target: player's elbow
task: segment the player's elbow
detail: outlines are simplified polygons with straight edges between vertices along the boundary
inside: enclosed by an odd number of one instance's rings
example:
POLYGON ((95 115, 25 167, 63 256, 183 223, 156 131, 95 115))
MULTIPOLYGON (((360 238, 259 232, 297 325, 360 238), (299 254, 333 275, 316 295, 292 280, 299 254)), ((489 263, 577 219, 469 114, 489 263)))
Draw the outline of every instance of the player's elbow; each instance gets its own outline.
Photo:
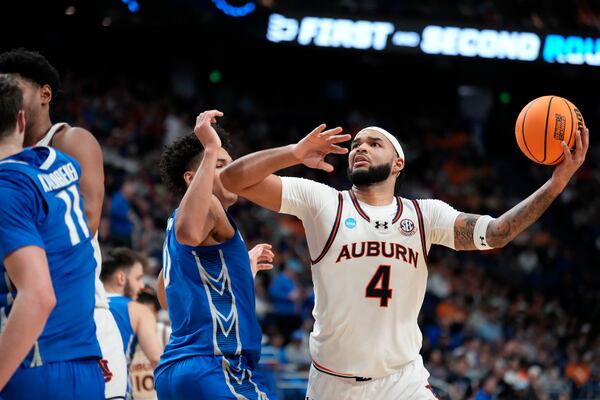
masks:
POLYGON ((498 239, 494 240, 491 240, 493 241, 488 240, 488 244, 489 244, 491 248, 495 249, 499 249, 504 247, 511 242, 509 241, 511 240, 503 240, 498 239))
POLYGON ((203 234, 203 226, 193 226, 189 223, 184 223, 179 226, 175 226, 175 233, 177 241, 181 244, 189 246, 197 246, 204 241, 203 234))
POLYGON ((224 188, 229 191, 239 195, 246 189, 252 185, 247 185, 244 179, 240 179, 239 173, 235 170, 238 168, 235 164, 231 164, 224 169, 224 170, 220 172, 219 176, 224 188))
POLYGON ((148 360, 152 368, 154 369, 158 363, 160 359, 160 354, 157 353, 150 356, 147 355, 148 360))
POLYGON ((46 318, 49 316, 52 311, 56 306, 57 300, 54 291, 43 291, 36 294, 32 300, 32 306, 37 309, 40 314, 46 318))
POLYGON ((511 233, 510 224, 507 222, 499 218, 491 221, 486 231, 486 240, 490 247, 495 248, 502 248, 512 241, 514 237, 511 233))
POLYGON ((194 217, 193 213, 188 213, 184 207, 182 207, 178 214, 174 229, 177 242, 189 246, 197 246, 204 241, 206 234, 204 231, 206 223, 206 220, 202 218, 192 218, 194 217))
POLYGON ((100 217, 99 215, 96 217, 88 217, 88 227, 93 237, 95 235, 99 228, 100 222, 100 217))
POLYGON ((242 189, 241 185, 237 184, 236 180, 232 178, 232 174, 229 168, 229 166, 222 171, 221 172, 219 176, 221 181, 224 188, 229 191, 237 194, 242 189))

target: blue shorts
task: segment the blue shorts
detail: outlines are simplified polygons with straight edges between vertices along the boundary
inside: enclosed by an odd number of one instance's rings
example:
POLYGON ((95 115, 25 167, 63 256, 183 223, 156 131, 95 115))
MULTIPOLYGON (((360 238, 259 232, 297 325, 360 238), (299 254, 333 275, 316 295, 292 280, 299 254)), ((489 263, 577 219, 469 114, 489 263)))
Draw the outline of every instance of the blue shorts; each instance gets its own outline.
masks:
POLYGON ((40 367, 29 368, 19 367, 0 393, 0 398, 15 400, 29 400, 50 399, 73 400, 77 399, 94 400, 104 400, 104 379, 97 360, 82 360, 47 363, 40 367))
POLYGON ((196 356, 183 359, 160 371, 155 377, 155 387, 159 400, 197 400, 201 399, 222 400, 237 400, 240 395, 249 400, 277 400, 266 387, 261 374, 249 368, 242 362, 219 356, 196 356))

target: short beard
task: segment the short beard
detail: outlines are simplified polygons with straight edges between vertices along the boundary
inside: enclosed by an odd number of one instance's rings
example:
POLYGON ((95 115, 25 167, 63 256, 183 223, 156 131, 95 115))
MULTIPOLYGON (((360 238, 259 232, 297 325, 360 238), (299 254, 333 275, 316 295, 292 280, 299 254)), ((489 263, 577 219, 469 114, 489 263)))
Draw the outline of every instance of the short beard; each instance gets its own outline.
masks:
POLYGON ((352 184, 358 187, 361 186, 367 186, 381 182, 386 180, 390 176, 391 172, 391 164, 383 164, 376 166, 371 166, 366 170, 354 170, 349 167, 347 170, 347 175, 352 184))
POLYGON ((136 294, 128 281, 125 282, 124 291, 124 295, 134 300, 137 298, 137 292, 136 294))

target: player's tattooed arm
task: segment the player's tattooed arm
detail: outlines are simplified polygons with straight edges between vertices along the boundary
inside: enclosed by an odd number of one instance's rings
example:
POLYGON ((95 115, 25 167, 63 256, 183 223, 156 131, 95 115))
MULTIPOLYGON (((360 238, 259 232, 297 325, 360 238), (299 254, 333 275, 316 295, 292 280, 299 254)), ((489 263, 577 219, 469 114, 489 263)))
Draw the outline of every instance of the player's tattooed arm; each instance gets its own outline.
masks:
MULTIPOLYGON (((486 231, 486 240, 490 248, 499 248, 505 246, 524 230, 535 222, 543 214, 560 192, 553 189, 551 181, 549 181, 531 195, 497 218, 490 221, 486 231)), ((481 216, 476 214, 461 213, 457 218, 454 225, 455 250, 476 250, 473 237, 476 223, 481 216)))
POLYGON ((454 225, 454 232, 455 248, 458 250, 475 250, 476 248, 473 241, 473 235, 476 222, 480 215, 475 214, 461 213, 457 218, 454 225))
MULTIPOLYGON (((564 189, 573 175, 582 164, 585 158, 589 144, 589 130, 584 127, 582 131, 576 131, 576 148, 572 153, 563 141, 564 161, 556 167, 551 178, 530 196, 516 205, 496 219, 492 219, 487 227, 485 237, 488 245, 493 248, 503 247, 523 231, 537 221, 564 189)), ((457 218, 454 225, 455 249, 460 250, 475 250, 476 248, 473 238, 476 223, 481 216, 474 214, 461 213, 457 218)))
POLYGON ((496 219, 491 221, 486 232, 486 237, 488 244, 492 247, 503 247, 511 241, 524 230, 538 220, 551 204, 558 196, 560 192, 553 189, 551 181, 547 181, 541 188, 496 219))

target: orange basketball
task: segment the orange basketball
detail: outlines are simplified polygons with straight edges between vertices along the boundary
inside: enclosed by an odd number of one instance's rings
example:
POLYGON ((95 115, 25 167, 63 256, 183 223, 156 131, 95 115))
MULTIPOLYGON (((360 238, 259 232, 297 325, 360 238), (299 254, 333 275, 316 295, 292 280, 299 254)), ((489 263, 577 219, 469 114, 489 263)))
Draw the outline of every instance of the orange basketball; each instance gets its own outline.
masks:
POLYGON ((533 100, 522 109, 517 119, 515 129, 516 140, 522 152, 534 162, 546 165, 552 165, 560 163, 565 157, 560 143, 564 140, 571 150, 574 146, 576 129, 584 126, 584 121, 580 111, 569 101, 559 96, 543 96, 533 100))

